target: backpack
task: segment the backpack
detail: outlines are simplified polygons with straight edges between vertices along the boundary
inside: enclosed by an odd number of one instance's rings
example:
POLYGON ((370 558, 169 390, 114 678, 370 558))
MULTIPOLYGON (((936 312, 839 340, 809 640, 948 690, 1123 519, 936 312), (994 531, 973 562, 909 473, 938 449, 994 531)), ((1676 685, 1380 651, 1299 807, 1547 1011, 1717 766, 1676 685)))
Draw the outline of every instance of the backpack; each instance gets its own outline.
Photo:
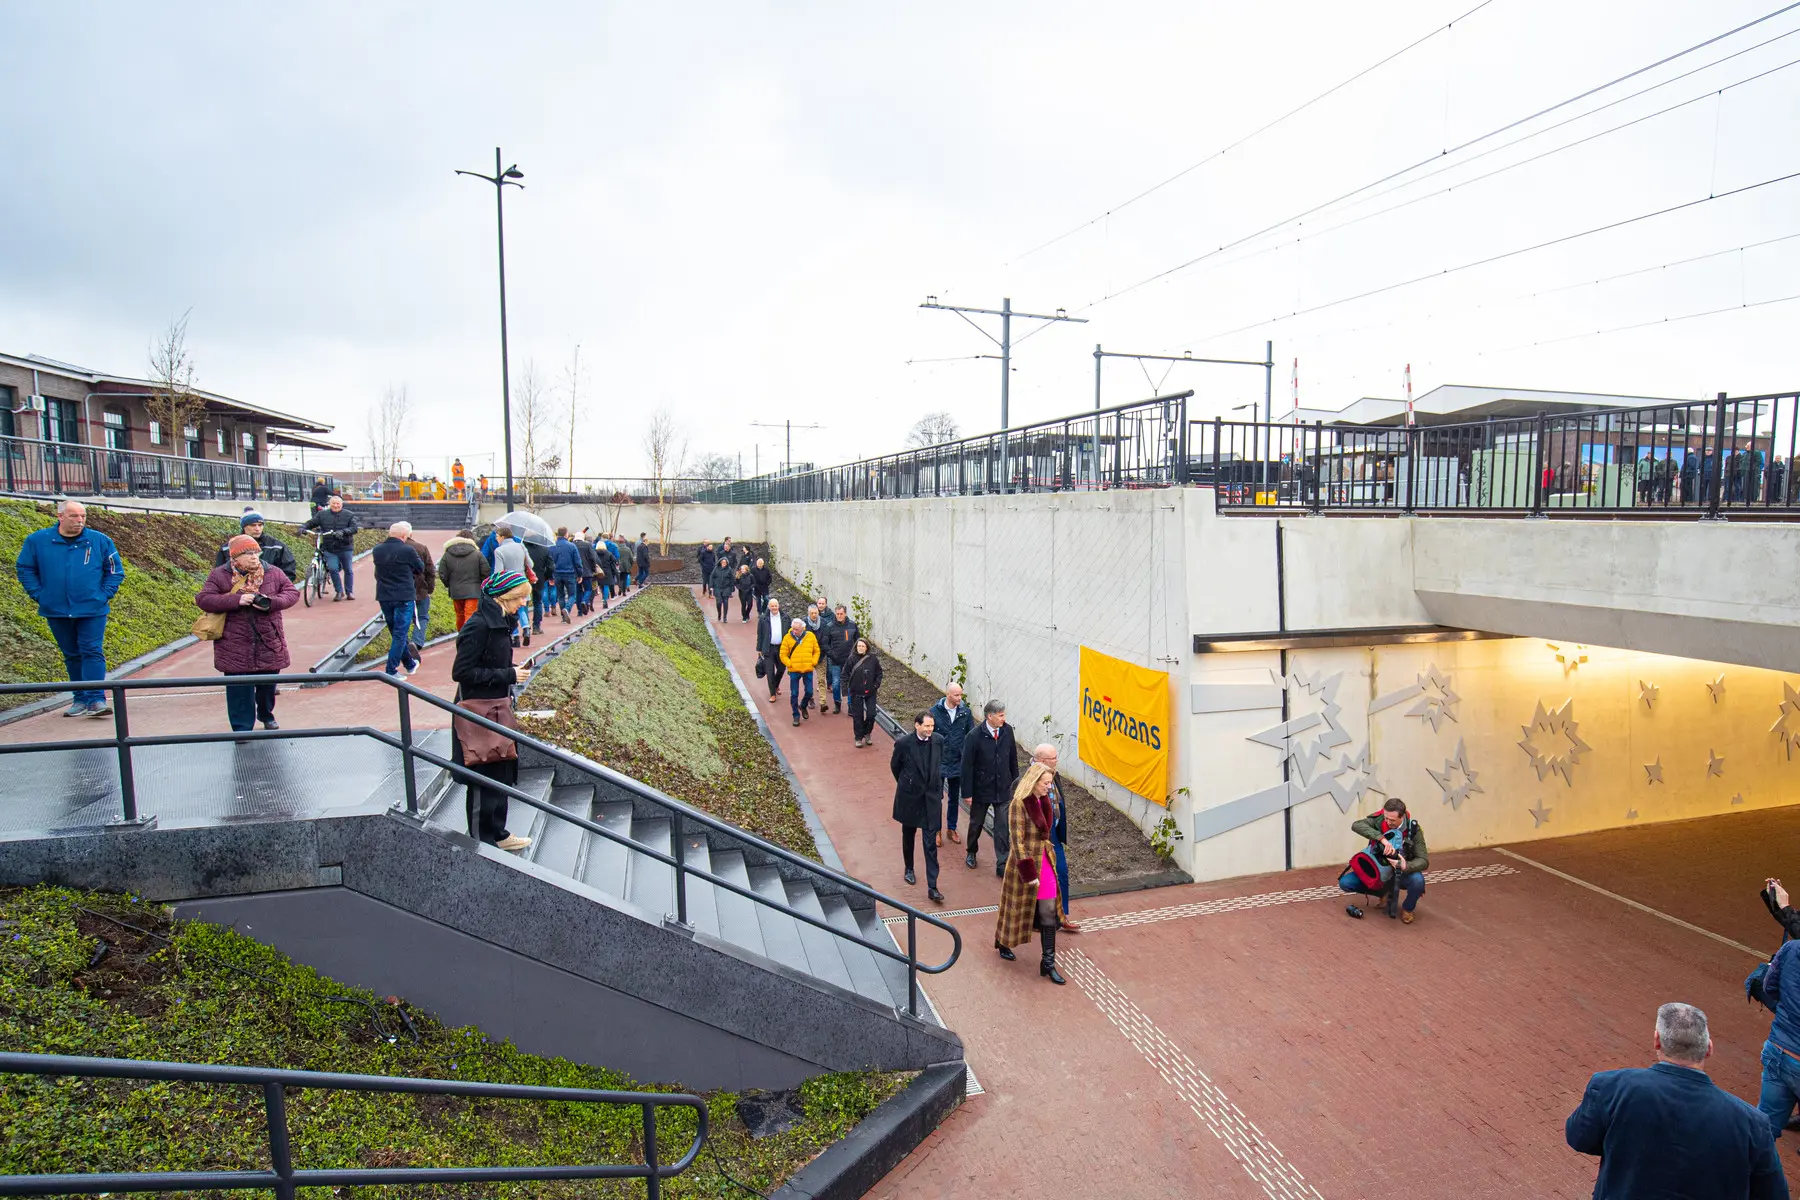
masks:
POLYGON ((1410 818, 1370 843, 1351 857, 1340 877, 1340 886, 1373 893, 1383 892, 1393 881, 1395 868, 1379 847, 1384 840, 1395 850, 1404 853, 1405 837, 1412 823, 1410 818))

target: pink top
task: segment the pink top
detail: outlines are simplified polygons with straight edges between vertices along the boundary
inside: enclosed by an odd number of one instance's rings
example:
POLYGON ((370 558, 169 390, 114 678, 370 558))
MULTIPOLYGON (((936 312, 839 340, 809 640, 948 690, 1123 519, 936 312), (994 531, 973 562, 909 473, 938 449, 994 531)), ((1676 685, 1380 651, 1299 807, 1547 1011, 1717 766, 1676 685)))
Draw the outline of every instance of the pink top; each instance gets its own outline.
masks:
POLYGON ((1037 900, 1058 899, 1058 881, 1054 863, 1046 850, 1039 865, 1037 900))

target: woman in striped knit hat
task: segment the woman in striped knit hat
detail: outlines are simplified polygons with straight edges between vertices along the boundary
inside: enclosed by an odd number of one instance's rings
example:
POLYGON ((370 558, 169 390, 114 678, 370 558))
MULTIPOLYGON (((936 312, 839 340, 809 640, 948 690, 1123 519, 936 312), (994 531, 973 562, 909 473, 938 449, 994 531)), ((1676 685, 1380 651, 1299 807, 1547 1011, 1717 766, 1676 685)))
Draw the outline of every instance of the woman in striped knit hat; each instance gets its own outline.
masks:
MULTIPOLYGON (((484 582, 477 609, 457 634, 457 651, 451 674, 458 687, 457 704, 502 725, 515 728, 511 700, 511 686, 521 678, 512 661, 512 640, 517 612, 531 599, 531 586, 522 571, 497 571, 484 582)), ((518 777, 516 744, 503 735, 460 718, 453 723, 453 760, 497 783, 514 787, 518 777)), ((467 790, 467 819, 469 835, 506 851, 524 850, 531 839, 513 835, 507 830, 508 799, 504 793, 471 783, 467 790)))

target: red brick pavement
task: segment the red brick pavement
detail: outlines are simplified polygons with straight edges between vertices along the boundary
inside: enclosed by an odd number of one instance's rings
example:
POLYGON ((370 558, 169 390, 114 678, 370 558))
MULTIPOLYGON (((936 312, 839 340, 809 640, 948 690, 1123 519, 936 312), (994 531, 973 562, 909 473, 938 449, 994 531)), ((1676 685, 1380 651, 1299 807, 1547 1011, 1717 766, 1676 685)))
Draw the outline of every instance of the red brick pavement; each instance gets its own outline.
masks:
MULTIPOLYGON (((961 961, 925 986, 949 1026, 961 1034, 985 1095, 972 1099, 870 1194, 878 1198, 1073 1196, 1361 1197, 1384 1191, 1382 1171, 1400 1170, 1408 1195, 1476 1200, 1590 1195, 1597 1163, 1566 1149, 1561 1128, 1592 1071, 1647 1062, 1655 1007, 1682 998, 1708 1010, 1717 1049, 1710 1069, 1721 1086, 1754 1100, 1767 1017, 1742 1001, 1749 955, 1489 851, 1439 854, 1418 922, 1409 927, 1377 915, 1352 923, 1338 899, 1294 899, 1109 929, 1063 938, 1068 987, 1041 982, 1031 949, 1005 964, 991 951, 992 914, 954 918, 965 940, 961 961), (1443 881, 1446 871, 1511 866, 1511 873, 1443 881)), ((1627 855, 1601 835, 1522 847, 1520 851, 1625 894, 1663 899, 1694 923, 1761 946, 1775 931, 1751 893, 1777 856, 1748 853, 1778 826, 1795 842, 1800 822, 1754 813, 1735 819, 1728 845, 1675 873, 1673 886, 1651 885, 1670 857, 1693 858, 1693 839, 1636 829, 1627 855)), ((816 716, 795 730, 753 675, 754 626, 729 623, 720 632, 850 871, 893 894, 925 900, 901 881, 885 752, 852 748, 846 717, 816 716)), ((1330 886, 1332 873, 1305 871, 1079 901, 1084 920, 1169 906, 1330 886)), ((998 889, 988 859, 973 873, 946 846, 942 884, 950 909, 995 903, 998 889)), ((921 949, 941 951, 948 939, 925 933, 921 949)))

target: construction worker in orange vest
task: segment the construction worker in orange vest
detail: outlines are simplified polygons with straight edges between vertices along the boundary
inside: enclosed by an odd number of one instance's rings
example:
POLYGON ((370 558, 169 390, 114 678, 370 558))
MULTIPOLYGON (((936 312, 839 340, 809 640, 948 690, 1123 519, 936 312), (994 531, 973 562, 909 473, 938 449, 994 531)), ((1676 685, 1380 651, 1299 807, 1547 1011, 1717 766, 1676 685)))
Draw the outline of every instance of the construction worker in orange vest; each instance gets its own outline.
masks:
POLYGON ((458 499, 464 498, 465 490, 465 471, 459 457, 453 461, 451 469, 454 493, 458 499))

